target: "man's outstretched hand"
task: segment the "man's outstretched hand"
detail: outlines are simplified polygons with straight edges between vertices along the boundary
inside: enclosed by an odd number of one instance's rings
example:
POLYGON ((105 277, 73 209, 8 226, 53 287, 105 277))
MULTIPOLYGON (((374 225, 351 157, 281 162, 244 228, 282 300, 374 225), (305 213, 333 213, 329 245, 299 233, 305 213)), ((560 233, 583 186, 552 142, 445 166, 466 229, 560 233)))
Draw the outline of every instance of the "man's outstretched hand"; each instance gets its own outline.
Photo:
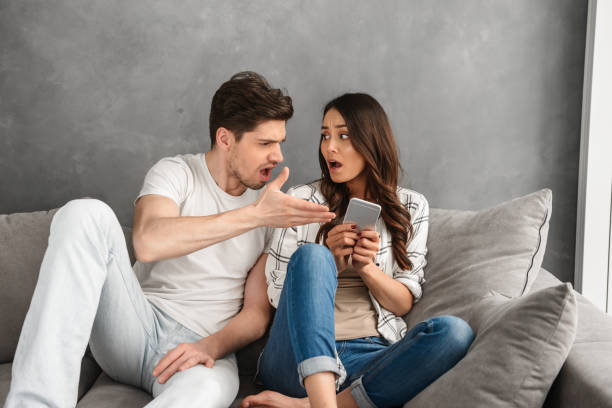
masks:
POLYGON ((335 218, 335 214, 329 211, 328 207, 287 195, 281 191, 281 187, 285 183, 289 176, 289 169, 285 166, 279 175, 271 182, 267 185, 257 201, 253 204, 263 225, 283 228, 314 223, 328 222, 335 218))

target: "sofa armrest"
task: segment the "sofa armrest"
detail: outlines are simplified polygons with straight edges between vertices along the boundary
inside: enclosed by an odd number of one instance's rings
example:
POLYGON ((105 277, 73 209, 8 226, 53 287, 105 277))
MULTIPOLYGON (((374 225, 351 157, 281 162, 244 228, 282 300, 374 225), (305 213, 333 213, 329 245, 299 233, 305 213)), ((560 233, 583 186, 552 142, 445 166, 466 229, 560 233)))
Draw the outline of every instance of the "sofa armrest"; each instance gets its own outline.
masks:
MULTIPOLYGON (((612 407, 612 388, 609 383, 609 379, 612 374, 612 316, 605 314, 584 297, 576 292, 578 311, 578 324, 575 341, 561 370, 550 389, 544 405, 545 408, 571 408, 585 406, 592 408, 612 407)), ((540 272, 542 279, 538 278, 540 285, 545 287, 558 280, 543 268, 540 272)))

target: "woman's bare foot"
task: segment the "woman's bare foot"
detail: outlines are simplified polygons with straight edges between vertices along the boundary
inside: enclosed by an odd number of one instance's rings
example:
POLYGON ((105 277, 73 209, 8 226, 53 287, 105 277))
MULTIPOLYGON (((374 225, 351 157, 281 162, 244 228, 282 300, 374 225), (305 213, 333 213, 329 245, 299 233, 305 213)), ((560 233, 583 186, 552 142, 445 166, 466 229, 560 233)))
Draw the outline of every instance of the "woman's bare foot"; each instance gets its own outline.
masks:
POLYGON ((265 408, 309 408, 308 398, 301 398, 301 399, 289 397, 274 391, 263 391, 258 394, 249 396, 242 401, 241 408, 254 408, 258 407, 265 408))

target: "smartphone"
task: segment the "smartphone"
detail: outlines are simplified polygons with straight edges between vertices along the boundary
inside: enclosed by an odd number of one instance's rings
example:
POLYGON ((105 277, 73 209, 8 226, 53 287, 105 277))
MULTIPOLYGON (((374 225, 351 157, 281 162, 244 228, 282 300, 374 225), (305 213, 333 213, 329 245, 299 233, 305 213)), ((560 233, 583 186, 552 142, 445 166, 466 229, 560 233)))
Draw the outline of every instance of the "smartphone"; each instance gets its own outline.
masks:
POLYGON ((356 198, 351 198, 344 218, 343 223, 353 223, 357 224, 359 230, 368 229, 375 229, 375 225, 381 211, 381 207, 380 205, 356 198))

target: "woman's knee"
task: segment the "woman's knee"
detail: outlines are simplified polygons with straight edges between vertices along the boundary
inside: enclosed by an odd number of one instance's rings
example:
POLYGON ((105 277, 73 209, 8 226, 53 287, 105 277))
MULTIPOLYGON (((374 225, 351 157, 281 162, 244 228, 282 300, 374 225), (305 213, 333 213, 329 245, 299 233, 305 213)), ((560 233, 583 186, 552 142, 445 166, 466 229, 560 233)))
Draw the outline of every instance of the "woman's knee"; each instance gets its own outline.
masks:
POLYGON ((288 272, 299 269, 299 274, 302 276, 306 276, 310 275, 319 279, 322 276, 330 276, 335 278, 337 276, 334 258, 329 249, 322 245, 311 243, 300 246, 294 253, 290 259, 288 267, 288 272))
POLYGON ((444 343, 449 352, 461 358, 465 355, 474 339, 474 332, 470 325, 461 318, 454 316, 440 316, 433 319, 438 331, 444 335, 444 343))

